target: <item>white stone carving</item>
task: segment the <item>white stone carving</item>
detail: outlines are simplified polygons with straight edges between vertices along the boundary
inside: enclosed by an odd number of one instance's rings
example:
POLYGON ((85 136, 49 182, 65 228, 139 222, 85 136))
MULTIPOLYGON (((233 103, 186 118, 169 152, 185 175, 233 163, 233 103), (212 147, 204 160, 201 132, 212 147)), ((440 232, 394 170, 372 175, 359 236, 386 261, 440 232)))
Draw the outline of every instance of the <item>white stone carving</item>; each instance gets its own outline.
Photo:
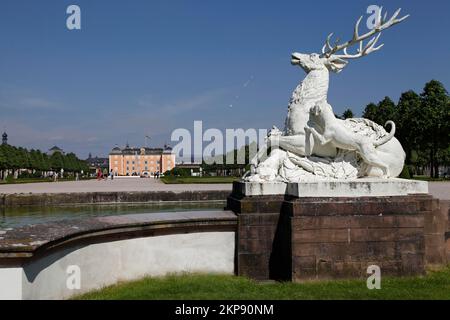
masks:
POLYGON ((330 44, 332 33, 327 38, 321 54, 314 53, 310 54, 293 53, 291 63, 300 66, 307 74, 305 78, 294 90, 289 105, 284 132, 274 127, 267 136, 266 144, 251 161, 251 171, 244 176, 244 180, 252 182, 295 182, 334 179, 352 179, 364 177, 397 177, 403 169, 405 154, 401 145, 394 136, 395 124, 390 120, 391 131, 387 132, 383 127, 367 119, 351 119, 343 120, 335 118, 332 108, 327 101, 330 71, 338 73, 347 65, 349 59, 359 58, 381 49, 382 45, 376 46, 382 31, 406 19, 408 15, 397 19, 401 9, 398 9, 389 20, 382 16, 380 9, 376 27, 360 36, 359 27, 362 17, 356 22, 352 39, 342 44, 330 44), (355 54, 349 54, 346 48, 359 43, 359 48, 355 54), (264 158, 268 148, 272 148, 270 155, 264 158), (364 45, 363 41, 372 38, 364 45), (336 53, 343 50, 343 54, 336 53))
POLYGON ((402 196, 410 194, 428 194, 428 182, 415 180, 410 180, 395 178, 388 179, 370 178, 362 178, 355 180, 343 180, 333 179, 314 181, 310 181, 299 183, 290 183, 268 182, 264 183, 246 182, 240 182, 233 185, 233 191, 245 196, 280 195, 287 195, 300 198, 305 197, 366 197, 389 196, 402 196))

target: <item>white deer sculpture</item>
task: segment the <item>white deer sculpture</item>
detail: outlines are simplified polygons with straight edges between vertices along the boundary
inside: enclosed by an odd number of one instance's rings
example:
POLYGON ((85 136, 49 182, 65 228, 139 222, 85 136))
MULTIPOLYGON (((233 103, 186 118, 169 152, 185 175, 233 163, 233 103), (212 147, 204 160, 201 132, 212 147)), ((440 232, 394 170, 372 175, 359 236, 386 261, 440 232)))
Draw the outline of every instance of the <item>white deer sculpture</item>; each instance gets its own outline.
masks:
MULTIPOLYGON (((316 135, 311 135, 309 130, 305 131, 305 127, 314 127, 319 134, 323 129, 311 119, 310 111, 314 106, 323 104, 328 105, 327 98, 329 83, 329 71, 339 73, 347 64, 349 59, 356 59, 367 55, 380 49, 383 45, 376 46, 382 31, 405 20, 409 15, 399 18, 400 9, 397 10, 389 20, 382 16, 380 8, 375 28, 360 36, 359 27, 362 20, 362 16, 357 20, 352 39, 339 45, 339 38, 334 44, 330 43, 333 33, 328 36, 322 49, 322 54, 312 53, 313 54, 293 53, 291 63, 300 66, 307 74, 304 80, 297 86, 292 95, 290 102, 283 132, 274 127, 267 137, 266 146, 260 149, 259 153, 251 162, 251 175, 244 178, 249 181, 257 181, 261 182, 279 180, 291 182, 298 182, 306 179, 325 178, 352 178, 368 176, 386 177, 382 170, 364 161, 356 151, 336 148, 332 143, 324 144, 319 143, 316 135), (359 44, 359 48, 355 54, 348 54, 347 49, 355 44, 359 44), (263 156, 271 146, 271 153, 264 161, 263 156), (371 38, 365 45, 364 40, 371 38)), ((405 156, 403 149, 397 139, 392 138, 376 148, 377 157, 382 159, 387 168, 388 177, 395 177, 399 175, 403 167, 405 156)), ((347 119, 342 123, 353 135, 365 135, 374 141, 380 139, 389 134, 382 127, 367 119, 347 119)))

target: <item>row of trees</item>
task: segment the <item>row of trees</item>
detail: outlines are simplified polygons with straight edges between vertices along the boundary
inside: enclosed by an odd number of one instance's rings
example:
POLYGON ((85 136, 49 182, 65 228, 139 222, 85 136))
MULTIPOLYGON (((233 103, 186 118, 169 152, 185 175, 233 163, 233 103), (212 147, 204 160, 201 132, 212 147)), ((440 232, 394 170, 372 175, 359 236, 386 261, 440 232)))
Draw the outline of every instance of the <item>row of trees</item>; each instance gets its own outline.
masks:
MULTIPOLYGON (((367 105, 362 116, 383 126, 389 120, 393 120, 396 125, 396 135, 405 150, 406 156, 406 163, 404 177, 408 177, 411 174, 423 174, 427 173, 432 177, 439 178, 439 172, 450 167, 450 98, 443 84, 435 80, 426 83, 422 92, 418 94, 412 90, 402 93, 397 105, 388 96, 377 104, 371 103, 367 105)), ((242 170, 248 169, 248 166, 223 164, 215 164, 208 165, 203 163, 202 167, 205 173, 210 172, 227 172, 240 174, 242 170)), ((353 118, 355 113, 348 107, 341 115, 335 115, 341 119, 353 118)), ((249 164, 249 151, 247 144, 245 151, 245 163, 249 164)), ((236 159, 237 150, 234 150, 234 159, 236 159)), ((224 154, 222 163, 226 163, 224 154)))
POLYGON ((4 144, 0 146, 0 173, 2 178, 5 179, 9 173, 12 173, 14 177, 18 177, 22 172, 25 175, 45 176, 50 172, 60 172, 62 168, 67 174, 71 174, 83 171, 88 173, 89 167, 85 161, 78 159, 76 155, 72 153, 64 154, 56 152, 50 156, 38 150, 28 150, 24 148, 4 144))
MULTIPOLYGON (((393 120, 396 125, 396 135, 406 152, 406 164, 416 173, 422 174, 427 170, 431 177, 439 178, 439 168, 450 166, 450 99, 448 93, 441 82, 433 80, 425 84, 423 91, 419 94, 411 90, 403 93, 396 105, 388 96, 377 104, 371 103, 367 105, 362 116, 374 121, 379 124, 383 125, 389 120, 393 120)), ((348 115, 348 111, 343 116, 348 115)))

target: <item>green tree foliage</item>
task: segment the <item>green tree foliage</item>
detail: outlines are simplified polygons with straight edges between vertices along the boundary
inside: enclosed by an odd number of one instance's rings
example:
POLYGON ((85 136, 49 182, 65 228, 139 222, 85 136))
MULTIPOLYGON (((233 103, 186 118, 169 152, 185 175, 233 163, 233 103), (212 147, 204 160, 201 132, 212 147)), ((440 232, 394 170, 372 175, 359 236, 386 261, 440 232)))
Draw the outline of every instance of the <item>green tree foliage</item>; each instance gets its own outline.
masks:
POLYGON ((378 122, 380 125, 384 125, 387 121, 391 120, 395 120, 396 106, 394 102, 388 97, 386 97, 377 105, 378 117, 378 122))
POLYGON ((388 97, 386 97, 376 105, 372 103, 366 106, 366 108, 363 114, 363 117, 371 120, 383 126, 388 120, 395 120, 395 109, 396 111, 395 103, 388 97))
POLYGON ((419 112, 421 108, 421 99, 419 95, 411 90, 403 93, 400 97, 396 110, 395 121, 397 129, 396 130, 396 136, 402 144, 406 154, 406 162, 411 163, 411 153, 414 149, 417 143, 418 139, 417 131, 411 128, 419 128, 421 120, 419 112))
POLYGON ((438 153, 442 150, 448 148, 450 135, 450 102, 448 94, 445 88, 439 81, 432 80, 426 84, 421 95, 422 103, 423 127, 419 129, 424 133, 421 134, 418 142, 422 149, 428 150, 430 156, 431 176, 438 177, 438 168, 439 164, 438 153))
POLYGON ((404 148, 407 156, 405 162, 418 168, 429 167, 431 177, 439 177, 439 165, 450 165, 450 101, 448 93, 442 83, 433 79, 430 82, 426 83, 422 93, 420 95, 411 90, 403 93, 400 98, 397 105, 387 96, 377 104, 371 103, 367 105, 362 116, 371 120, 383 126, 387 120, 393 120, 396 124, 396 136, 399 140, 404 148))
POLYGON ((180 168, 174 167, 173 169, 164 173, 165 176, 175 176, 186 177, 191 176, 191 170, 187 168, 180 168))
POLYGON ((40 173, 53 170, 54 171, 59 171, 63 168, 65 172, 72 173, 84 171, 88 172, 89 168, 86 162, 77 158, 75 154, 71 153, 64 155, 57 152, 49 157, 47 154, 43 153, 39 150, 28 150, 24 148, 11 146, 12 145, 0 145, 0 171, 11 170, 12 172, 16 172, 21 169, 27 169, 33 172, 34 176, 36 171, 40 173))
POLYGON ((363 118, 369 119, 376 122, 377 114, 377 105, 373 103, 369 103, 366 107, 363 113, 363 118))
POLYGON ((343 112, 343 113, 341 118, 344 119, 353 118, 354 116, 353 111, 349 108, 347 109, 343 112))
POLYGON ((65 167, 64 159, 63 155, 59 152, 54 152, 50 157, 50 163, 51 169, 58 171, 59 171, 65 167))

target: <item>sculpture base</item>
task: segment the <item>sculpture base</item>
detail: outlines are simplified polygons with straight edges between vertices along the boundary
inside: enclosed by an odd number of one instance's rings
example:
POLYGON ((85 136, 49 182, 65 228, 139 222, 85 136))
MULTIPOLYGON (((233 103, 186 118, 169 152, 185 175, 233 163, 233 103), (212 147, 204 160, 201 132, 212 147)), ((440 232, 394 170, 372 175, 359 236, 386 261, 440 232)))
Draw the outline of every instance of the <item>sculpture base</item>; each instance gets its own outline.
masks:
POLYGON ((376 196, 398 196, 412 194, 428 194, 428 183, 424 181, 411 180, 396 178, 383 179, 379 178, 362 178, 353 180, 328 180, 311 182, 295 183, 269 182, 265 183, 249 182, 236 182, 233 186, 234 191, 243 195, 248 196, 275 195, 288 195, 298 197, 353 197, 376 196))
MULTIPOLYGON (((285 194, 254 195, 268 190, 266 183, 258 188, 251 184, 251 194, 244 194, 250 191, 248 183, 235 183, 232 194, 228 199, 228 207, 238 215, 237 256, 237 274, 261 280, 269 279, 298 281, 316 279, 367 277, 367 266, 378 265, 383 275, 405 275, 422 274, 427 263, 439 264, 445 262, 445 232, 437 232, 441 224, 448 224, 441 219, 442 215, 439 206, 439 201, 426 194, 427 184, 408 182, 407 180, 395 179, 407 182, 408 188, 400 187, 383 196, 373 196, 374 190, 382 191, 377 186, 363 189, 356 187, 357 192, 365 196, 343 195, 343 191, 332 188, 333 183, 326 187, 319 181, 315 187, 316 193, 309 196, 289 195, 293 188, 287 185, 285 194), (422 191, 421 194, 395 195, 406 190, 422 191)), ((297 190, 304 190, 304 184, 298 184, 297 190)), ((349 182, 343 190, 348 190, 353 182, 349 182)), ((277 185, 271 186, 272 190, 282 187, 277 185)))

